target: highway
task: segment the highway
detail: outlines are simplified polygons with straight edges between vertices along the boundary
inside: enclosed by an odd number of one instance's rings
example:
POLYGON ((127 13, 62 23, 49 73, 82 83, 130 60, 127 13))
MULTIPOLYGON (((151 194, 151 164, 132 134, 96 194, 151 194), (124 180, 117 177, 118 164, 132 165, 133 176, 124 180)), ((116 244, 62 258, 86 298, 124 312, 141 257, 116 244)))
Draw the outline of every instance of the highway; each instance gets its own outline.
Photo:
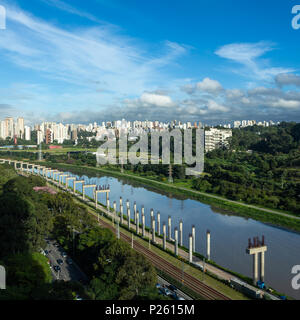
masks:
POLYGON ((88 277, 84 274, 76 264, 71 258, 67 256, 63 257, 63 249, 57 245, 55 241, 47 239, 47 246, 45 250, 49 252, 46 255, 50 261, 51 270, 53 278, 53 280, 74 281, 80 282, 84 284, 88 282, 88 277), (60 266, 60 271, 55 271, 54 268, 56 266, 60 266), (63 262, 61 265, 57 262, 60 258, 63 262))

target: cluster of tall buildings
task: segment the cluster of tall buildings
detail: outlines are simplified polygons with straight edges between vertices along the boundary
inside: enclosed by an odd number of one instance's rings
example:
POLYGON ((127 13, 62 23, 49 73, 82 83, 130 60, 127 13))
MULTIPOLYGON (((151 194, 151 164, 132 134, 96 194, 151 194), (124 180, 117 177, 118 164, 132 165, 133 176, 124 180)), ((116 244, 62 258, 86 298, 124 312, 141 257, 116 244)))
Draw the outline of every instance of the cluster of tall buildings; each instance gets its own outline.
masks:
POLYGON ((12 117, 8 117, 3 120, 0 121, 0 139, 4 140, 8 138, 12 139, 16 138, 17 139, 23 139, 29 141, 31 140, 31 129, 29 126, 25 126, 24 123, 24 118, 21 117, 16 119, 16 122, 12 117))
MULTIPOLYGON (((183 122, 175 120, 169 122, 153 121, 128 121, 124 119, 115 121, 107 121, 97 125, 97 122, 91 123, 87 125, 83 124, 65 124, 53 122, 44 122, 40 124, 36 124, 33 128, 24 125, 24 118, 17 118, 15 122, 14 118, 8 117, 0 122, 0 139, 22 139, 31 141, 31 129, 36 130, 37 142, 38 145, 42 143, 51 144, 55 142, 61 144, 66 140, 72 140, 76 145, 78 138, 79 132, 84 131, 91 134, 87 135, 89 140, 95 139, 99 141, 108 136, 114 137, 129 134, 132 136, 139 135, 144 132, 150 133, 154 131, 163 131, 176 128, 181 129, 202 128, 206 128, 205 133, 205 147, 206 151, 211 151, 218 148, 227 146, 229 139, 232 135, 231 124, 219 125, 223 128, 216 128, 197 122, 183 122)), ((233 121, 233 128, 241 128, 256 125, 268 127, 276 124, 272 121, 257 122, 254 120, 233 121)))
MULTIPOLYGON (((275 125, 275 124, 272 120, 268 121, 266 121, 260 122, 262 121, 257 122, 254 120, 244 120, 240 121, 234 121, 234 128, 242 128, 256 125, 260 126, 267 127, 275 125)), ((279 124, 279 122, 276 123, 279 124)))
MULTIPOLYGON (((166 130, 178 128, 180 129, 203 128, 202 122, 196 123, 188 122, 184 123, 175 120, 168 123, 165 123, 157 121, 132 121, 134 122, 123 120, 102 122, 102 124, 92 123, 87 125, 79 124, 68 124, 64 125, 60 123, 59 124, 52 122, 44 122, 40 125, 35 125, 35 129, 37 132, 37 143, 45 142, 46 144, 50 144, 56 141, 61 144, 66 140, 72 140, 76 143, 79 131, 85 131, 94 134, 86 139, 90 140, 94 139, 97 141, 103 140, 103 138, 107 136, 113 139, 117 136, 129 134, 132 137, 140 135, 142 133, 146 132, 150 133, 154 131, 162 132, 166 130)), ((228 144, 228 140, 232 135, 232 129, 224 129, 210 128, 205 131, 205 148, 207 152, 222 147, 226 147, 228 144)))
POLYGON ((137 135, 143 132, 162 131, 176 128, 185 129, 202 127, 202 123, 190 123, 192 122, 183 123, 175 120, 168 123, 165 123, 157 121, 128 121, 122 118, 122 120, 102 122, 100 125, 95 122, 87 125, 81 124, 66 124, 51 122, 44 122, 41 124, 35 124, 34 129, 37 133, 37 143, 45 142, 46 144, 50 144, 56 141, 60 144, 67 140, 72 140, 76 142, 78 138, 78 133, 81 131, 85 131, 93 134, 93 136, 88 138, 89 140, 93 139, 100 140, 105 136, 109 136, 113 132, 114 135, 124 135, 126 134, 137 135))

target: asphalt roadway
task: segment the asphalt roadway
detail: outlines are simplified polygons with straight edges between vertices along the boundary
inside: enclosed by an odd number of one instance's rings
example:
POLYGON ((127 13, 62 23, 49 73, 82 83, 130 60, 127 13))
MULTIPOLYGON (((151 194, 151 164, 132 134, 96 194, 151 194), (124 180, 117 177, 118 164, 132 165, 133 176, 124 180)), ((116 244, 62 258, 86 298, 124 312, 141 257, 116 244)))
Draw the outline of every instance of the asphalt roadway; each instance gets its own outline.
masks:
POLYGON ((50 262, 51 272, 52 272, 53 280, 73 281, 77 281, 83 283, 81 284, 86 284, 88 281, 88 277, 84 274, 73 260, 65 254, 63 256, 64 251, 58 244, 57 242, 49 239, 47 239, 47 245, 44 251, 48 251, 48 254, 46 254, 50 262), (56 272, 54 266, 59 266, 61 270, 56 272), (64 262, 61 264, 59 264, 58 261, 60 259, 64 262))

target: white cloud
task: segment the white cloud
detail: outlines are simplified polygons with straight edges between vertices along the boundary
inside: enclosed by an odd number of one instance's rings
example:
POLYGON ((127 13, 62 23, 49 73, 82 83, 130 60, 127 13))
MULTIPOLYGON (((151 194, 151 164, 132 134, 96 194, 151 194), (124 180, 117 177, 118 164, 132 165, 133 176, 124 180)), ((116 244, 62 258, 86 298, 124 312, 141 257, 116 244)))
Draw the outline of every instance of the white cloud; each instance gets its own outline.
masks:
POLYGON ((152 105, 160 107, 169 107, 174 105, 173 101, 172 100, 169 96, 159 94, 151 93, 143 93, 140 99, 140 102, 144 105, 152 105))
POLYGON ((272 44, 265 42, 260 42, 258 43, 240 43, 225 45, 217 50, 215 53, 221 57, 235 61, 244 64, 252 63, 255 59, 261 56, 267 52, 273 50, 272 44))
POLYGON ((221 85, 218 81, 210 79, 211 78, 206 78, 202 80, 204 81, 199 82, 196 84, 196 88, 201 91, 209 93, 217 93, 221 91, 223 89, 221 85))
POLYGON ((295 109, 299 109, 300 107, 300 101, 294 100, 286 100, 281 98, 276 101, 270 103, 270 106, 273 107, 280 108, 295 109))
POLYGON ((100 20, 91 14, 78 9, 74 7, 63 1, 59 0, 41 0, 45 3, 51 6, 53 6, 68 13, 76 15, 87 19, 98 23, 102 23, 104 22, 100 20))
POLYGON ((124 36, 119 35, 115 33, 116 28, 112 28, 108 25, 77 29, 63 29, 42 20, 36 18, 22 10, 7 5, 7 16, 10 26, 9 31, 0 33, 0 52, 10 61, 20 67, 39 72, 40 76, 62 81, 85 88, 91 88, 91 83, 103 83, 102 88, 118 94, 136 95, 150 88, 155 84, 156 86, 169 81, 170 77, 167 72, 162 72, 161 69, 167 66, 180 56, 187 52, 186 46, 167 41, 160 47, 159 52, 154 53, 151 49, 146 51, 138 40, 124 36))
POLYGON ((225 45, 215 51, 215 54, 221 57, 232 61, 240 64, 245 68, 241 70, 232 70, 234 73, 238 72, 247 78, 251 77, 259 81, 272 81, 275 76, 281 73, 286 73, 294 71, 288 68, 276 67, 272 67, 268 65, 268 61, 260 59, 262 56, 271 51, 274 50, 274 44, 269 42, 262 41, 257 43, 237 43, 225 45))
POLYGON ((275 79, 276 84, 280 87, 292 85, 299 87, 300 87, 300 76, 294 74, 290 74, 282 73, 280 74, 278 74, 275 79))
POLYGON ((225 112, 229 111, 229 108, 225 106, 220 104, 217 102, 213 100, 209 100, 208 103, 208 110, 212 111, 216 111, 225 112))

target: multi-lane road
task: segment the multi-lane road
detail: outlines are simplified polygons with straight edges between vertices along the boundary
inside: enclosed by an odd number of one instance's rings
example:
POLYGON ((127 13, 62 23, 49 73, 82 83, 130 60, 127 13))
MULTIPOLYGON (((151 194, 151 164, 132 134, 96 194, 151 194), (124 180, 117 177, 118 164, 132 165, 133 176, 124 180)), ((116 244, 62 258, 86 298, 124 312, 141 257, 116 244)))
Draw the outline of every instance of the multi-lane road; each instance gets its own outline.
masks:
POLYGON ((46 255, 49 259, 53 278, 53 280, 76 281, 83 283, 87 283, 88 277, 84 274, 73 260, 69 257, 66 254, 60 246, 54 240, 47 239, 47 245, 45 249, 46 255), (61 267, 59 271, 56 271, 55 268, 57 266, 61 267), (61 260, 63 262, 60 264, 57 262, 61 260))

